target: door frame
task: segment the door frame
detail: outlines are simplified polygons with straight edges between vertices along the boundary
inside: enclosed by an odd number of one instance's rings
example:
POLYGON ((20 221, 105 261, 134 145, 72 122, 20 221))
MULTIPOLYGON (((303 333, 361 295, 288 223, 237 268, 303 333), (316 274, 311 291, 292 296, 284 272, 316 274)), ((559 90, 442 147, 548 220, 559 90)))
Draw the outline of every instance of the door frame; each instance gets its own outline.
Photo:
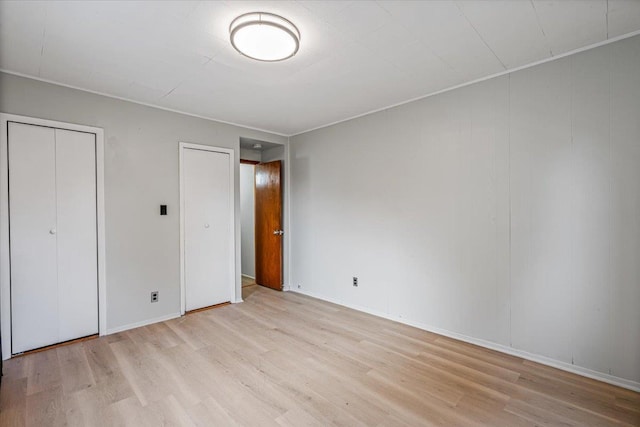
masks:
POLYGON ((238 298, 236 294, 236 250, 235 227, 236 223, 235 212, 235 163, 234 150, 225 148, 185 142, 179 142, 179 170, 180 192, 180 301, 180 312, 183 316, 186 311, 186 300, 185 295, 186 291, 185 272, 185 225, 184 174, 184 149, 191 149, 229 154, 229 206, 231 223, 229 229, 229 239, 231 246, 229 253, 229 264, 231 273, 230 292, 231 302, 237 302, 238 298))
POLYGON ((16 122, 31 125, 41 126, 95 134, 96 140, 96 201, 98 273, 97 281, 98 287, 98 329, 101 336, 107 334, 107 285, 105 247, 105 202, 104 179, 104 130, 101 128, 70 123, 4 113, 0 113, 0 306, 2 341, 2 351, 3 359, 8 359, 12 356, 11 341, 10 254, 9 244, 8 157, 8 122, 16 122))

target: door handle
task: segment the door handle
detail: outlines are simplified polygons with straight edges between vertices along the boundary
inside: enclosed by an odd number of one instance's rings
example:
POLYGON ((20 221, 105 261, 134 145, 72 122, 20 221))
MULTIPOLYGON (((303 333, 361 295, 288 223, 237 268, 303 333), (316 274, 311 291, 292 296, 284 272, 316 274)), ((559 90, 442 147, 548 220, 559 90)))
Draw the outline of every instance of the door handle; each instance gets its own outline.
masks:
POLYGON ((275 235, 279 235, 281 236, 285 233, 284 232, 283 230, 274 230, 273 234, 275 235))
POLYGON ((56 234, 56 230, 57 229, 54 228, 50 229, 49 233, 52 235, 55 235, 56 234))
POLYGON ((205 223, 204 226, 204 228, 208 228, 211 226, 207 223, 205 223))

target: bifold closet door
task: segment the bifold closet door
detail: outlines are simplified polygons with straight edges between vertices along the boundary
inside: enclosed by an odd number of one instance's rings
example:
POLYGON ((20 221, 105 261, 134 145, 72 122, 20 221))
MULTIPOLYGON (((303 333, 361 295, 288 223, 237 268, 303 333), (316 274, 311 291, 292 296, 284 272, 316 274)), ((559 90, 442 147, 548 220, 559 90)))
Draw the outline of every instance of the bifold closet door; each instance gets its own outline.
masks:
POLYGON ((58 308, 56 226, 56 200, 55 129, 14 123, 10 123, 8 129, 9 186, 11 283, 11 299, 12 353, 18 353, 58 342, 58 308))
POLYGON ((84 133, 10 122, 8 132, 11 288, 12 353, 17 353, 97 333, 98 327, 96 201, 95 134, 84 133))
POLYGON ((59 342, 65 341, 98 333, 97 243, 95 134, 56 129, 57 248, 57 267, 59 331, 59 342))
POLYGON ((231 282, 233 278, 230 261, 232 256, 231 251, 230 230, 232 222, 230 215, 230 155, 225 153, 192 149, 185 149, 183 153, 184 223, 185 295, 186 311, 231 301, 231 282))

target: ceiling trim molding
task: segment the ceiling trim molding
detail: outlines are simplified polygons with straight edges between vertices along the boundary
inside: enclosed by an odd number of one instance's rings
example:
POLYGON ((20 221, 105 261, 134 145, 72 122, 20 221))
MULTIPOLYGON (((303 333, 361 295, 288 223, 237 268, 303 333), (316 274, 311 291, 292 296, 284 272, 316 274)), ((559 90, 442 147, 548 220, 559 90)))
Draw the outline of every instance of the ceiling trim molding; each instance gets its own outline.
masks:
POLYGON ((0 68, 0 72, 7 74, 25 78, 64 87, 90 93, 93 94, 123 101, 161 110, 175 113, 205 120, 252 130, 271 134, 287 138, 292 135, 285 134, 271 130, 264 129, 250 126, 228 121, 187 112, 131 99, 98 91, 88 89, 51 80, 5 69, 0 68))
POLYGON ((512 68, 467 82, 463 83, 403 101, 343 119, 322 125, 289 135, 289 138, 349 121, 404 105, 450 91, 468 86, 491 79, 509 74, 539 65, 567 57, 582 52, 606 45, 629 38, 640 35, 640 30, 638 30, 592 44, 524 65, 512 68))

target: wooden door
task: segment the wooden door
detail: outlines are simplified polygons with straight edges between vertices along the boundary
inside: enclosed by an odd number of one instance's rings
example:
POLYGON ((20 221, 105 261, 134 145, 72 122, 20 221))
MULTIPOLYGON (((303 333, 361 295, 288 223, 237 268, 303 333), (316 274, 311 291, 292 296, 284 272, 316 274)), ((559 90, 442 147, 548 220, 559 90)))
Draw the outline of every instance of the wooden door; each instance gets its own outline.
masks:
POLYGON ((234 282, 234 273, 230 260, 233 253, 230 232, 233 228, 232 207, 233 194, 231 190, 230 178, 231 166, 230 155, 226 153, 193 149, 184 149, 183 156, 184 226, 184 254, 185 310, 189 311, 231 301, 234 282))
POLYGON ((255 217, 256 283, 277 290, 282 290, 282 241, 283 237, 282 220, 281 160, 255 165, 255 217))

